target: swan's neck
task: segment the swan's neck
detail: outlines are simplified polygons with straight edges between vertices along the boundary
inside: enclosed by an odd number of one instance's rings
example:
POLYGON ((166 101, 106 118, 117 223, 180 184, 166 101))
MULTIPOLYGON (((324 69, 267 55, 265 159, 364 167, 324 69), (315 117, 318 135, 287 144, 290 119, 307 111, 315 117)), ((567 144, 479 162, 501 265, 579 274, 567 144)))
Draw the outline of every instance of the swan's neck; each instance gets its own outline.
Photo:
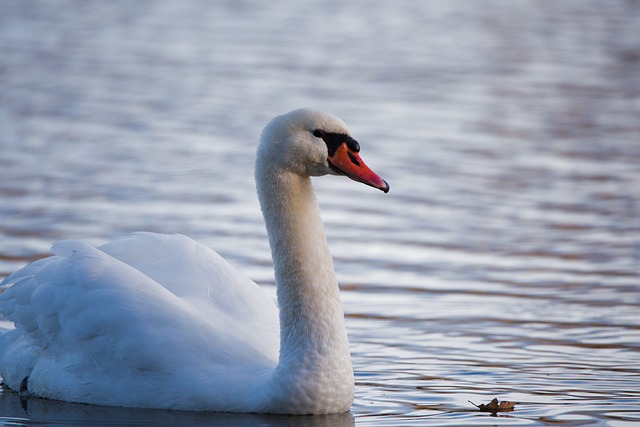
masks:
POLYGON ((344 317, 332 260, 324 233, 317 203, 310 178, 291 173, 273 172, 257 176, 259 197, 269 237, 274 265, 280 316, 280 359, 272 379, 274 399, 289 410, 294 406, 300 406, 300 413, 310 411, 314 405, 325 406, 335 404, 337 410, 348 410, 353 396, 353 379, 348 340, 344 323, 344 317))

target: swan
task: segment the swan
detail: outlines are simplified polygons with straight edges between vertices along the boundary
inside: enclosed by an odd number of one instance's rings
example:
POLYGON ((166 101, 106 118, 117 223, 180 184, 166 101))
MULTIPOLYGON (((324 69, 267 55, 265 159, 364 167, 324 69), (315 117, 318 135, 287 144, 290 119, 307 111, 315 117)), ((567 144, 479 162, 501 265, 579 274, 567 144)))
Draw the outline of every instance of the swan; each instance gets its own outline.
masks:
POLYGON ((277 288, 277 305, 265 290, 234 269, 216 252, 185 236, 140 232, 96 247, 72 239, 53 244, 52 256, 30 263, 1 282, 0 313, 16 326, 0 332, 0 373, 6 385, 21 394, 71 402, 128 407, 206 411, 300 414, 328 414, 348 411, 353 401, 354 381, 347 336, 337 282, 310 176, 342 175, 388 193, 389 185, 366 165, 359 156, 360 147, 342 120, 330 114, 309 109, 301 109, 273 118, 263 130, 256 154, 255 175, 258 195, 270 245, 277 288))

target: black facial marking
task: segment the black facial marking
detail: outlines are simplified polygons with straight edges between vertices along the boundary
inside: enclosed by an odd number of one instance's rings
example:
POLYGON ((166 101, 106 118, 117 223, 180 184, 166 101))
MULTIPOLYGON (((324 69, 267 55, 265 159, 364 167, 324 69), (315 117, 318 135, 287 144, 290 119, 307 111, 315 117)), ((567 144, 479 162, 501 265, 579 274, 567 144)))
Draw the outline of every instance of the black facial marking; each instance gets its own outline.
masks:
POLYGON ((356 165, 356 166, 360 166, 360 162, 357 159, 354 154, 353 154, 349 151, 348 150, 347 154, 352 163, 356 165))
POLYGON ((329 155, 330 157, 334 155, 336 150, 344 143, 346 142, 348 148, 356 153, 360 151, 360 147, 358 142, 350 136, 345 134, 337 133, 331 133, 325 132, 319 129, 317 129, 312 132, 314 136, 318 137, 323 139, 327 146, 329 155))

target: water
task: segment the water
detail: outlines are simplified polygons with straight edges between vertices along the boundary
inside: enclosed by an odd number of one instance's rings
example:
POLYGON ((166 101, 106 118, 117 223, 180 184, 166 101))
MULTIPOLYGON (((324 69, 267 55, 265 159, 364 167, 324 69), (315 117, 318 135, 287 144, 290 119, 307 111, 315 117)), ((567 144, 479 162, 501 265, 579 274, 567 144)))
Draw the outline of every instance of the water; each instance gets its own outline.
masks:
POLYGON ((351 413, 329 417, 276 417, 131 410, 33 400, 23 409, 17 396, 6 390, 0 394, 0 422, 6 425, 56 424, 289 425, 503 425, 632 426, 640 421, 640 3, 636 1, 425 1, 370 2, 364 0, 344 2, 66 2, 0 2, 0 276, 4 277, 29 261, 46 255, 51 242, 71 237, 97 244, 135 230, 186 234, 211 246, 262 285, 274 286, 270 257, 252 181, 253 152, 261 127, 274 115, 305 105, 327 110, 344 118, 363 147, 362 158, 392 185, 388 195, 334 176, 315 180, 341 287, 356 376, 356 398, 351 413), (478 412, 469 402, 487 402, 493 398, 518 402, 515 411, 494 416, 478 412))

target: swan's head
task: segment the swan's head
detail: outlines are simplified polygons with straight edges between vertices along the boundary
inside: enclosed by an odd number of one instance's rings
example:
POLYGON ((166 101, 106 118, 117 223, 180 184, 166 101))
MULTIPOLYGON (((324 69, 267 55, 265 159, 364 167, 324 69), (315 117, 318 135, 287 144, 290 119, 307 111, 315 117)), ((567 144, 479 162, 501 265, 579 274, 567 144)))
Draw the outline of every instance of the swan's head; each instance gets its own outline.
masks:
POLYGON ((328 174, 345 176, 388 193, 389 185, 366 165, 359 155, 360 147, 357 141, 350 136, 349 130, 342 120, 330 114, 309 109, 298 109, 283 115, 275 117, 264 129, 258 149, 258 168, 268 165, 270 170, 284 170, 307 176, 319 176, 328 174))

